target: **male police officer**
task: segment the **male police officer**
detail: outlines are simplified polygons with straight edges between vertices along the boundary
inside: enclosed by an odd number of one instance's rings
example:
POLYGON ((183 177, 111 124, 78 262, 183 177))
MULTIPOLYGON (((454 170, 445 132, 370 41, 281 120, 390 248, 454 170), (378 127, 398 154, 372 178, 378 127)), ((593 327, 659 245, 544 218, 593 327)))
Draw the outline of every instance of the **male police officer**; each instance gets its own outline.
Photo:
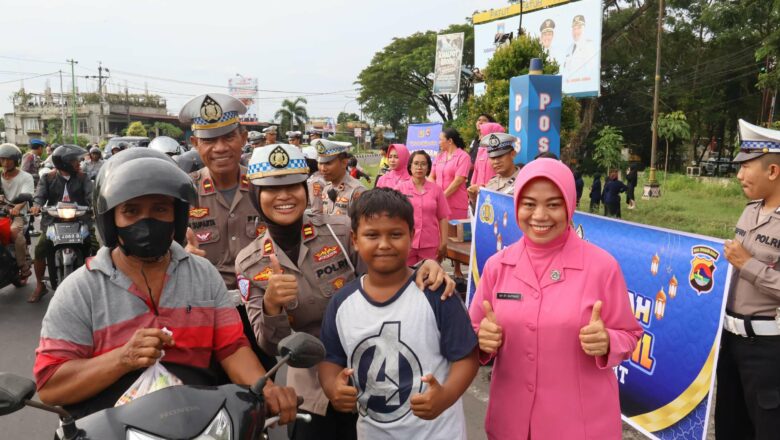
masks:
POLYGON ((288 139, 288 142, 290 145, 294 145, 300 148, 301 148, 302 142, 302 133, 299 131, 289 131, 285 133, 288 139))
POLYGON ((246 151, 242 154, 240 162, 242 166, 247 166, 253 150, 257 148, 261 147, 265 145, 266 136, 262 133, 257 131, 250 131, 248 135, 248 151, 246 151))
POLYGON ((263 134, 265 135, 265 145, 269 145, 276 144, 277 142, 277 127, 275 126, 271 126, 269 127, 268 127, 263 130, 263 134))
POLYGON ((716 438, 720 440, 733 439, 780 439, 780 131, 755 126, 740 120, 741 150, 733 161, 741 164, 737 177, 746 196, 751 199, 737 223, 734 240, 728 240, 724 246, 724 254, 733 267, 717 371, 718 385, 715 415, 716 438))
MULTIPOLYGON (((480 146, 486 147, 491 165, 496 174, 483 186, 488 189, 510 195, 514 193, 514 185, 519 169, 514 163, 514 159, 516 155, 516 147, 519 141, 516 137, 505 133, 492 133, 481 138, 480 142, 480 146)), ((476 201, 480 187, 477 185, 473 185, 468 188, 469 199, 473 206, 476 201)))
MULTIPOLYGON (((198 96, 186 103, 179 113, 180 121, 191 124, 193 135, 189 140, 200 155, 205 167, 191 174, 198 193, 198 200, 191 207, 189 214, 189 229, 187 235, 187 251, 205 257, 217 268, 229 290, 237 290, 234 263, 239 251, 251 243, 265 228, 251 199, 257 197, 256 192, 250 185, 246 176, 246 168, 240 165, 241 152, 247 140, 247 132, 239 122, 239 115, 246 113, 246 107, 238 100, 225 94, 211 93, 198 96)), ((238 309, 242 316, 245 332, 257 355, 266 366, 267 360, 259 350, 242 306, 238 309)))
POLYGON ((548 19, 544 20, 540 27, 540 41, 545 49, 549 50, 551 46, 554 35, 555 23, 552 19, 548 19))
POLYGON ((348 158, 347 153, 351 147, 351 143, 330 141, 325 139, 318 139, 313 142, 313 146, 317 149, 320 178, 313 176, 309 181, 313 211, 317 212, 317 199, 321 200, 323 214, 348 215, 348 210, 352 203, 365 189, 359 182, 347 173, 348 158))

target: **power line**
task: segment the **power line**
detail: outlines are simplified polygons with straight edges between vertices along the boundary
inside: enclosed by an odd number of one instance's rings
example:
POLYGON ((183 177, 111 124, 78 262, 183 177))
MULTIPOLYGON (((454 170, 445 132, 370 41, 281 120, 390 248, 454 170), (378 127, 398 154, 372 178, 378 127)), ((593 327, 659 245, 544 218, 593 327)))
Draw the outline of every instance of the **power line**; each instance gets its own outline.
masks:
POLYGON ((19 78, 11 80, 0 82, 0 85, 23 81, 37 78, 41 77, 54 75, 60 73, 58 71, 44 74, 39 74, 37 75, 24 78, 19 78))

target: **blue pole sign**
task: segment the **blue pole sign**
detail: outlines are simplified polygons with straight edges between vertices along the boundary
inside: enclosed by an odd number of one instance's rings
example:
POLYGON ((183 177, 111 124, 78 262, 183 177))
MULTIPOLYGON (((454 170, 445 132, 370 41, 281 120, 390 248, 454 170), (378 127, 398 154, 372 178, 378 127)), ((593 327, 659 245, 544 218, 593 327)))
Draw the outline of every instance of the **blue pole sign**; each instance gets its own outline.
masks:
POLYGON ((515 162, 525 164, 534 159, 537 154, 550 151, 560 158, 561 80, 561 76, 553 75, 524 75, 511 78, 510 82, 509 111, 509 132, 520 139, 521 149, 516 157, 515 162))

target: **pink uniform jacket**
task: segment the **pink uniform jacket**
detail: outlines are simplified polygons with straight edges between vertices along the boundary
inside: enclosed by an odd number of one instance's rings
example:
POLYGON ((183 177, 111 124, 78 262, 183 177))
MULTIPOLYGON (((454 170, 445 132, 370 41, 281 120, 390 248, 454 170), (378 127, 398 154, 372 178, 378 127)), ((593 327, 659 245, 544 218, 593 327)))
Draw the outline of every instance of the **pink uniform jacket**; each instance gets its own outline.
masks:
POLYGON ((375 187, 387 187, 395 190, 400 184, 409 180, 411 178, 407 168, 410 154, 405 145, 401 144, 391 144, 388 149, 388 156, 394 150, 398 156, 398 163, 396 169, 387 171, 384 175, 380 176, 375 187))
MULTIPOLYGON (((455 148, 450 158, 447 158, 447 153, 441 152, 438 154, 433 164, 433 171, 435 174, 435 181, 444 192, 457 176, 467 178, 471 167, 471 161, 470 156, 466 152, 459 148, 455 148)), ((447 199, 451 214, 449 219, 464 219, 468 218, 468 197, 464 181, 447 199)))
MULTIPOLYGON (((483 146, 480 143, 474 164, 474 169, 471 180, 471 184, 483 186, 496 174, 492 167, 487 151, 487 147, 483 146)), ((500 124, 487 122, 482 124, 480 127, 481 138, 492 133, 503 133, 505 132, 504 128, 500 124)))
POLYGON ((411 247, 415 249, 438 247, 441 239, 439 221, 448 218, 450 214, 448 203, 442 189, 432 182, 426 180, 422 192, 418 192, 413 180, 407 180, 399 185, 396 189, 408 197, 414 209, 414 235, 411 247))
MULTIPOLYGON (((623 276, 616 260, 605 251, 581 239, 569 227, 563 249, 552 258, 549 273, 537 279, 531 264, 524 238, 491 257, 486 263, 470 308, 471 322, 477 331, 484 316, 482 301, 489 301, 504 332, 502 345, 495 356, 486 421, 486 431, 490 439, 535 440, 621 439, 621 423, 617 380, 612 368, 628 358, 642 332, 632 313, 623 276), (610 338, 609 355, 595 358, 584 353, 579 342, 579 330, 589 323, 593 306, 597 300, 603 301, 601 315, 610 338)), ((523 186, 533 178, 544 176, 556 183, 563 193, 569 213, 573 213, 576 200, 573 177, 567 167, 554 159, 537 159, 522 169, 516 186, 515 209, 523 186)), ((491 356, 480 351, 481 362, 487 362, 491 356)))

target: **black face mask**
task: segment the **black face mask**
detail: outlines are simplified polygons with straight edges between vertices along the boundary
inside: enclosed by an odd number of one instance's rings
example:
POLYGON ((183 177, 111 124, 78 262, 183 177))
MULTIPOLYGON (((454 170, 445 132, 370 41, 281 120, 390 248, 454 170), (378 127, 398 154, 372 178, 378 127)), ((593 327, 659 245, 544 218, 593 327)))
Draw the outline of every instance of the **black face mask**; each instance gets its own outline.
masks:
POLYGON ((117 227, 117 233, 122 242, 120 245, 126 255, 142 258, 161 258, 169 249, 173 240, 174 223, 162 221, 152 218, 144 218, 131 225, 124 227, 117 227))

